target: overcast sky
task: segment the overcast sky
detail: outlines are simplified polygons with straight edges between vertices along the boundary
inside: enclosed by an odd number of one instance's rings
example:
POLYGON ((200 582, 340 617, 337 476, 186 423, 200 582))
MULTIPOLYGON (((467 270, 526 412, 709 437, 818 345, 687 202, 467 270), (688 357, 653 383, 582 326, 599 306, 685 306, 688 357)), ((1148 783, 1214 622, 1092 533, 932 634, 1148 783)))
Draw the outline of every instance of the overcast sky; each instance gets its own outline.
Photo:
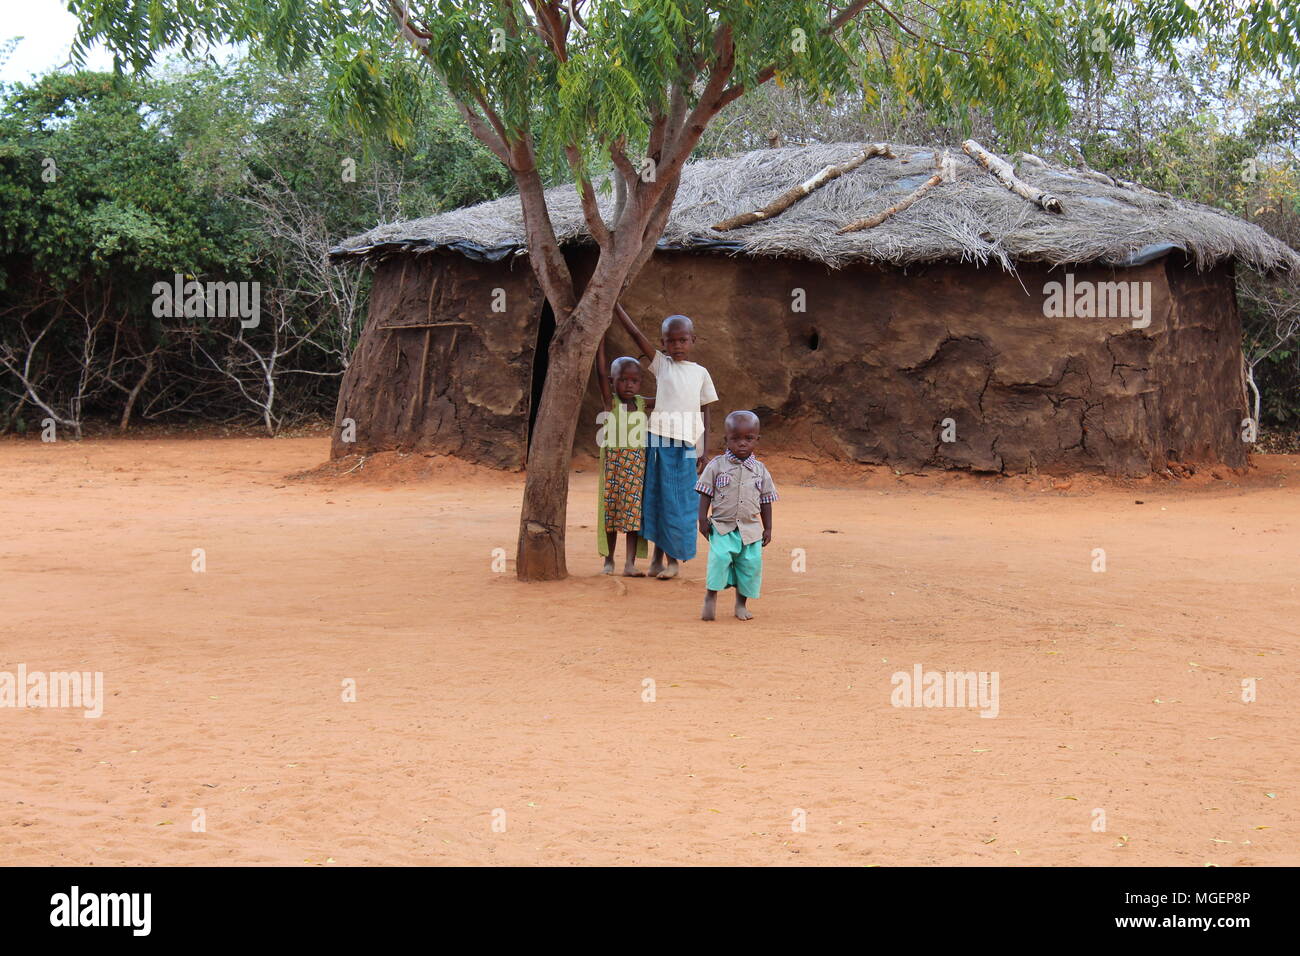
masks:
MULTIPOLYGON (((29 81, 35 75, 67 62, 77 25, 76 18, 69 13, 63 0, 4 0, 5 12, 0 24, 0 41, 18 37, 23 38, 6 62, 0 66, 0 82, 29 81)), ((111 69, 112 57, 102 50, 95 50, 88 56, 87 65, 95 69, 111 69)))
MULTIPOLYGON (((0 67, 0 83, 25 82, 38 75, 60 66, 69 60, 71 47, 77 28, 77 19, 66 9, 66 0, 2 0, 5 9, 0 19, 0 43, 16 37, 22 38, 10 56, 0 67)), ((112 68, 112 57, 101 46, 93 49, 87 54, 86 65, 89 69, 108 70, 112 68)), ((230 52, 232 47, 222 46, 219 51, 230 52)))

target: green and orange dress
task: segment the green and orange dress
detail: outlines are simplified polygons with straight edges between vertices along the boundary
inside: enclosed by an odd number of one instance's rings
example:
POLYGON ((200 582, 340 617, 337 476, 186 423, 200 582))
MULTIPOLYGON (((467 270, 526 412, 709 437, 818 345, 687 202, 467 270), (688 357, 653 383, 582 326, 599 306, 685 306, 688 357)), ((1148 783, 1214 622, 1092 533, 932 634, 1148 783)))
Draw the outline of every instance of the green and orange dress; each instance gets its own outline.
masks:
MULTIPOLYGON (((640 533, 642 528, 642 502, 645 476, 647 421, 644 397, 636 396, 634 411, 627 408, 618 397, 614 396, 612 407, 603 425, 600 444, 600 476, 598 484, 598 511, 596 527, 599 555, 609 556, 607 532, 640 533)), ((646 557, 647 541, 643 536, 638 539, 637 557, 646 557)))

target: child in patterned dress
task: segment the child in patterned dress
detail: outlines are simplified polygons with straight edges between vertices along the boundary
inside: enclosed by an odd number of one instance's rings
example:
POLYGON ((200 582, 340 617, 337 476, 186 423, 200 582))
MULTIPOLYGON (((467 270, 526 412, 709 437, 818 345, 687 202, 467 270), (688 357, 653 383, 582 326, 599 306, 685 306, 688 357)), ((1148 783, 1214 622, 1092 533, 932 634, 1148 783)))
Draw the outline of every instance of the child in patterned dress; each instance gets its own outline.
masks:
MULTIPOLYGON (((622 574, 631 577, 645 577, 645 572, 636 568, 636 558, 647 555, 646 539, 640 535, 642 527, 642 506, 646 461, 646 410, 655 400, 637 394, 641 384, 641 367, 637 359, 626 356, 615 359, 610 365, 608 379, 598 374, 602 395, 607 411, 598 416, 598 440, 601 464, 598 493, 597 547, 604 559, 603 574, 614 574, 614 556, 619 532, 626 535, 626 558, 622 574)), ((603 366, 604 351, 602 343, 598 360, 603 366)))

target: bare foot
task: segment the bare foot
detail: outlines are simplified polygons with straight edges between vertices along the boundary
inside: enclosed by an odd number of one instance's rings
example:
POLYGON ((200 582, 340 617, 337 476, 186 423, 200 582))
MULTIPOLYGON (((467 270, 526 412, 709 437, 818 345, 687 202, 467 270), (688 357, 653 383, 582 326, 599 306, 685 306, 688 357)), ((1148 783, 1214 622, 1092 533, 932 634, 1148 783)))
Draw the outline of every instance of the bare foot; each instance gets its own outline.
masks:
POLYGON ((676 577, 679 571, 678 561, 670 558, 666 568, 655 576, 661 580, 669 580, 676 577))
POLYGON ((738 595, 735 607, 735 617, 742 621, 751 620, 754 616, 747 608, 746 603, 746 599, 738 595))
POLYGON ((629 564, 624 567, 622 574, 626 577, 645 577, 646 573, 640 570, 633 565, 629 564))
POLYGON ((701 619, 705 621, 711 621, 715 620, 716 614, 716 592, 707 592, 704 602, 701 615, 701 619))
POLYGON ((601 574, 610 575, 614 574, 614 561, 612 556, 605 559, 601 574))
POLYGON ((661 561, 655 561, 650 564, 648 571, 649 575, 656 577, 663 571, 664 566, 661 561))

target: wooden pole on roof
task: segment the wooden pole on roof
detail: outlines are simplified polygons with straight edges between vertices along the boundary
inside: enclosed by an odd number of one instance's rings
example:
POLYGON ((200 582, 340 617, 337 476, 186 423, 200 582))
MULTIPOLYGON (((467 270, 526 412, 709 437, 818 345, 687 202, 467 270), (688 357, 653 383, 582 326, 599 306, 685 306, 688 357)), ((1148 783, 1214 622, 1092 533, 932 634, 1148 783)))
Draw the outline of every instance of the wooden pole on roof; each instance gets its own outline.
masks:
POLYGON ((1060 214, 1064 210, 1059 199, 1018 178, 1010 164, 989 152, 973 139, 968 139, 962 143, 963 150, 995 177, 1005 188, 1047 211, 1060 214))
POLYGON ((731 230, 775 217, 820 187, 855 169, 868 159, 877 156, 895 158, 895 154, 887 143, 876 143, 869 146, 844 163, 828 166, 806 181, 786 191, 762 209, 741 214, 716 223, 711 228, 719 232, 731 230))
POLYGON ((895 215, 907 209, 934 188, 952 176, 952 164, 950 154, 946 150, 938 161, 936 172, 906 197, 877 214, 851 222, 838 230, 837 235, 874 228, 895 215))

